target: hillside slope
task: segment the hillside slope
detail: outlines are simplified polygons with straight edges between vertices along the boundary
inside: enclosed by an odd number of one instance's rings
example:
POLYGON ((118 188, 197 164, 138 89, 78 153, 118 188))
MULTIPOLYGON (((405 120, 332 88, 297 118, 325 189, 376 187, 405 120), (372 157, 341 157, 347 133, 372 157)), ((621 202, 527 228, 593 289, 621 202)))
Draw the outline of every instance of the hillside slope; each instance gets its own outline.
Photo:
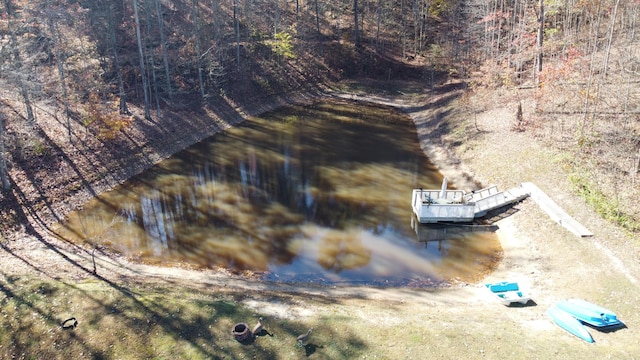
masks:
MULTIPOLYGON (((640 164, 639 121, 640 88, 638 39, 634 34, 638 13, 635 2, 612 2, 595 9, 584 4, 558 3, 546 9, 544 47, 537 49, 533 40, 535 7, 513 7, 495 11, 475 1, 438 1, 427 7, 396 7, 392 4, 361 2, 358 9, 359 31, 355 31, 352 3, 347 0, 330 4, 264 3, 223 4, 216 2, 164 2, 160 1, 105 2, 85 1, 70 3, 63 1, 6 1, 0 23, 3 76, 0 80, 3 161, 14 190, 1 193, 3 231, 25 223, 27 214, 48 225, 87 199, 176 152, 252 114, 323 93, 348 78, 376 80, 376 87, 393 91, 393 81, 409 80, 431 89, 454 78, 464 90, 455 113, 474 118, 503 104, 509 104, 511 135, 522 133, 559 152, 574 189, 604 218, 637 232, 640 207, 637 203, 640 164), (545 54, 541 72, 536 64, 540 49, 545 54)), ((494 130, 474 123, 451 134, 443 127, 439 136, 464 135, 458 140, 463 147, 481 133, 494 130)))

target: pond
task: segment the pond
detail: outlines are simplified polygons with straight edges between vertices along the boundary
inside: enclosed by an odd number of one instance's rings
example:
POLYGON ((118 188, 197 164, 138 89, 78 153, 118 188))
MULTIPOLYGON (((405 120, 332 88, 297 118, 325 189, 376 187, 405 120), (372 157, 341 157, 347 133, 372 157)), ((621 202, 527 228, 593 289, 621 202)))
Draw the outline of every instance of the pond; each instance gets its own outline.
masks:
POLYGON ((348 101, 326 100, 310 105, 285 107, 246 121, 241 125, 216 135, 173 156, 111 191, 101 194, 57 226, 57 233, 66 240, 109 247, 139 261, 163 265, 184 263, 203 268, 223 268, 260 273, 265 280, 330 284, 366 284, 384 286, 439 286, 450 281, 476 281, 494 268, 503 253, 495 232, 476 227, 416 225, 410 206, 412 188, 440 188, 443 177, 420 149, 414 124, 408 116, 389 107, 348 101))

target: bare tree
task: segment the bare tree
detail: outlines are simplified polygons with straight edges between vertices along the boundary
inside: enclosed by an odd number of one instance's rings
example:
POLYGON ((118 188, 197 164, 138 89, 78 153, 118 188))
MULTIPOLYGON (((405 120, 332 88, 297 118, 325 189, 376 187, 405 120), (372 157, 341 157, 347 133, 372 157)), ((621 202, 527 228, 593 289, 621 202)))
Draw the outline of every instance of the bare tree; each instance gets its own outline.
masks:
POLYGON ((6 191, 10 190, 11 186, 8 177, 8 172, 6 159, 5 144, 4 138, 5 128, 4 113, 0 111, 0 181, 2 184, 2 188, 6 191))
POLYGON ((142 79, 143 84, 144 100, 144 117, 147 119, 151 119, 150 108, 150 98, 149 94, 147 74, 146 73, 144 48, 142 42, 140 27, 140 21, 138 11, 138 0, 133 0, 134 19, 135 23, 136 36, 140 59, 140 71, 142 79))
POLYGON ((375 45, 376 51, 380 52, 380 33, 381 29, 382 13, 382 0, 378 0, 376 10, 376 28, 375 45))
POLYGON ((354 22, 354 44, 357 48, 361 46, 360 39, 359 27, 358 18, 358 14, 359 10, 358 5, 358 0, 353 0, 353 4, 354 22))
POLYGON ((171 100, 173 93, 170 72, 168 57, 167 55, 166 42, 164 30, 164 22, 161 4, 160 0, 155 0, 155 4, 158 22, 158 27, 159 31, 160 39, 161 54, 163 61, 167 91, 171 100))
POLYGON ((543 48, 544 26, 545 21, 544 16, 544 0, 539 0, 539 8, 538 27, 537 40, 536 44, 537 48, 536 69, 537 69, 538 76, 536 76, 536 84, 540 83, 539 82, 539 75, 543 68, 543 63, 542 65, 543 57, 543 53, 542 46, 543 48))
POLYGON ((7 13, 7 24, 10 35, 10 44, 13 57, 13 78, 16 82, 24 103, 27 116, 27 120, 30 125, 35 125, 35 119, 26 80, 24 79, 25 75, 23 67, 23 61, 21 56, 15 27, 13 23, 15 14, 14 11, 14 7, 11 0, 4 0, 6 13, 7 13))
POLYGON ((580 131, 581 136, 585 136, 585 128, 587 124, 587 120, 589 116, 591 103, 592 91, 595 69, 595 59, 598 49, 598 41, 601 17, 602 19, 601 3, 598 3, 595 11, 596 21, 592 24, 593 38, 591 53, 590 58, 589 72, 584 98, 582 120, 580 131))
POLYGON ((314 0, 314 10, 315 16, 316 30, 317 40, 319 44, 319 53, 322 54, 324 53, 324 49, 322 39, 322 34, 320 26, 320 16, 319 11, 320 13, 318 0, 314 0))
POLYGON ((238 0, 233 0, 233 10, 234 26, 236 38, 236 61, 237 71, 239 74, 240 70, 240 38, 239 19, 239 15, 238 0))
POLYGON ((274 8, 273 35, 273 39, 276 40, 279 32, 280 24, 280 8, 278 0, 274 0, 274 8))
POLYGON ((618 8, 619 6, 620 0, 615 0, 615 3, 611 17, 611 19, 608 36, 607 45, 605 49, 605 54, 603 62, 602 75, 603 79, 606 78, 610 53, 611 51, 611 46, 613 41, 613 37, 618 8))
POLYGON ((196 54, 196 62, 198 77, 199 90, 201 99, 204 100, 205 96, 204 84, 202 70, 202 55, 200 35, 200 17, 198 9, 198 0, 192 0, 192 10, 194 38, 196 54))
POLYGON ((65 120, 67 129, 68 141, 72 142, 72 136, 70 119, 71 119, 68 94, 63 55, 61 51, 61 35, 55 21, 56 16, 58 15, 51 5, 51 1, 47 0, 45 4, 45 16, 52 41, 52 46, 54 51, 56 64, 57 66, 60 85, 62 91, 65 114, 65 120))
POLYGON ((127 104, 126 93, 118 52, 116 29, 116 21, 114 13, 114 8, 113 4, 103 3, 99 3, 107 6, 105 10, 107 15, 107 42, 112 51, 113 59, 113 63, 118 84, 119 98, 119 112, 126 115, 130 114, 127 104))
MULTIPOLYGON (((151 81, 150 88, 152 97, 155 101, 156 112, 156 116, 160 117, 160 105, 158 85, 158 79, 155 62, 154 51, 147 51, 148 57, 147 55, 148 67, 149 71, 148 78, 150 77, 151 81)), ((152 12, 149 5, 144 6, 146 20, 145 33, 146 39, 151 39, 152 27, 152 12)))

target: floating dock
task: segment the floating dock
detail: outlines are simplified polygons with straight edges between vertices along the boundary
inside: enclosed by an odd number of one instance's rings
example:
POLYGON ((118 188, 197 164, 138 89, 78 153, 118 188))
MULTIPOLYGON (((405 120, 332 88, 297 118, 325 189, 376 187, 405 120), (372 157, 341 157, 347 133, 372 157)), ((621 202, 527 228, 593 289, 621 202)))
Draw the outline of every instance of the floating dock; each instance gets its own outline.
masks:
POLYGON ((490 211, 522 200, 527 197, 531 197, 553 220, 574 234, 580 237, 590 237, 594 234, 587 229, 567 213, 541 190, 535 185, 529 182, 523 183, 506 191, 499 191, 495 185, 484 189, 467 193, 460 190, 447 190, 447 179, 444 178, 441 190, 435 190, 413 189, 412 196, 412 209, 419 223, 426 224, 432 224, 442 222, 465 223, 471 222, 476 218, 484 216, 490 211))
POLYGON ((412 196, 412 205, 413 211, 420 223, 457 222, 471 222, 476 218, 486 215, 490 211, 505 206, 523 199, 531 195, 528 189, 522 186, 515 187, 507 191, 499 191, 495 185, 487 188, 469 193, 459 190, 446 190, 447 182, 445 177, 441 190, 435 190, 413 189, 412 196))

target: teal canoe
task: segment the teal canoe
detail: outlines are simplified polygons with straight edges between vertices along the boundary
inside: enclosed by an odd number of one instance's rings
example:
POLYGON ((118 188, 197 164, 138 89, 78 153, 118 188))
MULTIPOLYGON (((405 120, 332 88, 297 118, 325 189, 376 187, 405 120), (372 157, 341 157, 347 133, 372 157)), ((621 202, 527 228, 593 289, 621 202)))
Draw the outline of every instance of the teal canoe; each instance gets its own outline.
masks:
POLYGON ((570 314, 562 310, 555 305, 548 309, 547 313, 556 324, 563 329, 583 340, 589 343, 593 343, 594 341, 591 335, 587 329, 582 325, 583 324, 570 314))
POLYGON ((620 325, 621 322, 613 311, 580 299, 569 299, 567 300, 556 303, 557 307, 577 319, 587 324, 597 327, 602 327, 620 325))

